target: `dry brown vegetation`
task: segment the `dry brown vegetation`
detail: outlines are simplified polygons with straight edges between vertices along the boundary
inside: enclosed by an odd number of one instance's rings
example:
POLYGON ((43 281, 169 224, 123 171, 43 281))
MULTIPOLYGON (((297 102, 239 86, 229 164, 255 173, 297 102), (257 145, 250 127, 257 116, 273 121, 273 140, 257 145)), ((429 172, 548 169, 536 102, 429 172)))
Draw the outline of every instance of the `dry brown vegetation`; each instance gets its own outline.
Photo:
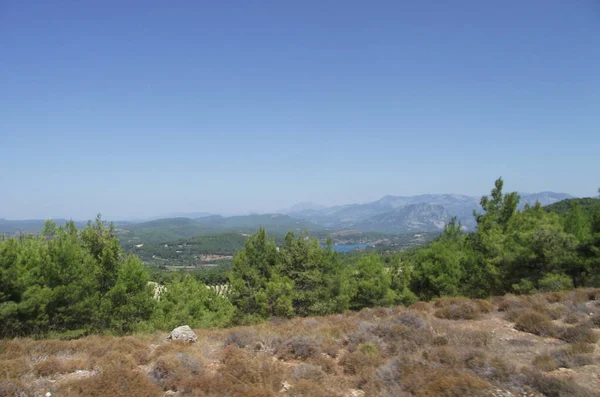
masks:
POLYGON ((222 330, 197 330, 199 342, 192 344, 166 341, 166 334, 139 335, 125 337, 91 336, 71 341, 18 339, 0 341, 0 396, 36 396, 51 392, 55 396, 294 396, 326 397, 369 396, 599 396, 600 362, 596 356, 600 319, 599 290, 578 290, 527 296, 508 295, 487 301, 462 298, 444 298, 430 303, 420 302, 407 309, 402 307, 371 309, 317 318, 276 319, 260 325, 222 330))

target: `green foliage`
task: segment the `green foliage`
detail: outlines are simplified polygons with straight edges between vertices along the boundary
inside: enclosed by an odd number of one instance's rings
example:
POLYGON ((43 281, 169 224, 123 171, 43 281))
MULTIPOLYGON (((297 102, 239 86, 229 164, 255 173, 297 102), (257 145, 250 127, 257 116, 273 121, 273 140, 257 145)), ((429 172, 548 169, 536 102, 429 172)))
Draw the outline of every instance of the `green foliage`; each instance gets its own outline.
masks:
POLYGON ((528 294, 532 294, 536 292, 535 286, 533 282, 531 280, 527 279, 522 279, 517 283, 512 285, 512 290, 517 294, 525 295, 528 294))
POLYGON ((233 319, 234 307, 227 298, 219 295, 205 285, 197 281, 190 275, 185 275, 182 280, 173 282, 165 285, 166 291, 162 293, 156 305, 156 309, 152 315, 151 324, 157 329, 171 329, 180 325, 185 324, 195 328, 209 327, 213 326, 220 327, 230 325, 233 319))
POLYGON ((572 199, 567 199, 544 207, 545 211, 552 213, 556 213, 562 216, 564 215, 572 209, 574 204, 579 205, 586 218, 590 218, 594 214, 598 214, 600 211, 600 199, 596 198, 576 198, 572 199))
POLYGON ((411 289, 423 299, 447 295, 454 296, 458 295, 481 297, 509 292, 531 293, 538 287, 543 290, 552 290, 583 286, 600 286, 600 277, 596 276, 600 267, 600 221, 600 209, 596 199, 568 200, 566 204, 555 204, 552 211, 546 211, 538 203, 521 211, 517 211, 519 196, 515 193, 503 194, 503 180, 498 178, 490 195, 480 199, 484 213, 474 213, 479 228, 474 232, 464 235, 454 221, 450 222, 441 236, 431 243, 412 252, 400 254, 402 262, 414 269, 410 285, 411 289))
POLYGON ((147 287, 148 275, 137 258, 123 256, 112 226, 108 226, 98 217, 94 225, 90 224, 80 233, 72 221, 59 228, 52 220, 46 223, 40 236, 24 236, 0 241, 0 275, 3 287, 0 296, 0 337, 45 333, 59 333, 70 330, 88 329, 93 330, 110 330, 116 332, 128 332, 134 329, 136 323, 149 318, 152 308, 151 294, 147 287))
POLYGON ((329 242, 326 248, 322 248, 316 239, 309 239, 305 234, 295 237, 293 233, 288 233, 282 246, 276 247, 275 242, 269 239, 264 229, 260 229, 258 233, 250 237, 246 243, 245 248, 237 253, 230 276, 231 292, 231 300, 238 310, 240 320, 244 317, 263 318, 274 316, 282 317, 318 315, 340 312, 349 307, 349 283, 345 277, 337 255, 329 242))
POLYGON ((360 259, 355 268, 352 275, 352 281, 354 293, 350 302, 350 309, 359 310, 366 307, 383 306, 389 306, 395 303, 396 296, 391 287, 392 278, 389 271, 383 265, 378 256, 373 254, 364 256, 360 259))
POLYGON ((573 289, 573 283, 572 279, 568 276, 564 274, 546 274, 538 283, 539 287, 539 291, 546 292, 554 292, 566 290, 573 289))

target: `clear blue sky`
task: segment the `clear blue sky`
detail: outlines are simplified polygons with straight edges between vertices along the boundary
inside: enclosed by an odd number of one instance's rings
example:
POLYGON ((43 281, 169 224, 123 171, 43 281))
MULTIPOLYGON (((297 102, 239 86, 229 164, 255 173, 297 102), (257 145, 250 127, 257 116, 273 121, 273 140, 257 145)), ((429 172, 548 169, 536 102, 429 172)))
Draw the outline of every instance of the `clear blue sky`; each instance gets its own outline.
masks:
POLYGON ((457 193, 480 195, 489 191, 495 178, 502 175, 509 190, 532 191, 550 190, 592 197, 600 184, 600 4, 597 0, 333 1, 30 1, 0 0, 0 216, 8 219, 62 217, 86 219, 101 211, 106 217, 144 217, 179 211, 208 211, 220 213, 271 211, 303 201, 332 204, 375 200, 386 194, 457 193))

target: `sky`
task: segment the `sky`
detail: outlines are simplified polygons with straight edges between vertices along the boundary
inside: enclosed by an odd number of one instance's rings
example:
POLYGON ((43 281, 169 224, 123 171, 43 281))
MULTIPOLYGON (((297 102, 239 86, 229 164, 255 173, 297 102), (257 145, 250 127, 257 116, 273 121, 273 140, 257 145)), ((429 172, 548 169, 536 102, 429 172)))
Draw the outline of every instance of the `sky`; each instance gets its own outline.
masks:
POLYGON ((498 176, 504 177, 506 190, 564 192, 579 196, 593 196, 600 185, 600 4, 597 0, 415 1, 352 0, 258 1, 32 1, 0 0, 0 219, 52 218, 90 219, 100 212, 108 219, 149 217, 176 212, 199 211, 226 214, 270 212, 306 201, 327 205, 373 201, 386 194, 459 193, 479 196, 489 192, 498 176))

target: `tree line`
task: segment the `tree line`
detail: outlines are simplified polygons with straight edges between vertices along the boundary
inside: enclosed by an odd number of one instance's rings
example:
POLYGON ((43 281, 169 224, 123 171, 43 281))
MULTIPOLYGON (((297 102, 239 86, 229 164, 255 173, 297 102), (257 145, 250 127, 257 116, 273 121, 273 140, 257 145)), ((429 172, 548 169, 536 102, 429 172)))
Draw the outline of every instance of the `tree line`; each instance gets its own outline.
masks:
POLYGON ((226 296, 218 295, 191 274, 165 279, 166 289, 157 301, 149 284, 151 274, 138 257, 127 254, 121 248, 113 227, 99 219, 79 231, 71 221, 60 227, 48 221, 39 236, 22 236, 0 239, 0 337, 55 334, 64 338, 99 332, 128 333, 138 331, 168 330, 183 323, 197 328, 259 322, 274 317, 323 315, 377 306, 405 305, 442 296, 462 296, 483 298, 509 292, 520 294, 600 285, 600 215, 598 211, 583 211, 577 201, 571 201, 568 209, 558 214, 547 211, 538 204, 518 211, 519 196, 515 193, 503 194, 503 180, 498 178, 490 195, 481 199, 482 213, 474 213, 478 226, 476 231, 468 233, 453 219, 438 238, 423 246, 399 253, 380 255, 372 253, 350 258, 334 252, 330 239, 325 246, 303 234, 288 233, 283 241, 271 239, 263 228, 246 240, 244 248, 236 253, 228 279, 230 293, 226 296))

